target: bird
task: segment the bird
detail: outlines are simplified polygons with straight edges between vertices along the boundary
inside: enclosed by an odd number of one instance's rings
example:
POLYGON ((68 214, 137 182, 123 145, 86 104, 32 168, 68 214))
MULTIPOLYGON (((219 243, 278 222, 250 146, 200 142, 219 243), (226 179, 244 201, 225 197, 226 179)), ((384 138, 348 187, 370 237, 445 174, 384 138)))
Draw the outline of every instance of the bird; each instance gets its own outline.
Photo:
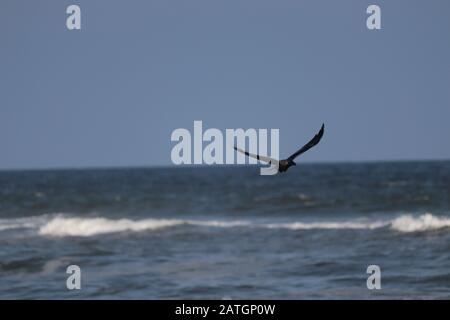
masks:
POLYGON ((248 156, 267 163, 274 167, 278 167, 278 172, 285 172, 292 166, 296 166, 294 159, 318 144, 321 140, 324 133, 324 124, 322 124, 321 128, 317 134, 307 143, 301 148, 287 158, 282 160, 279 160, 264 156, 256 154, 252 154, 234 145, 234 149, 248 156))

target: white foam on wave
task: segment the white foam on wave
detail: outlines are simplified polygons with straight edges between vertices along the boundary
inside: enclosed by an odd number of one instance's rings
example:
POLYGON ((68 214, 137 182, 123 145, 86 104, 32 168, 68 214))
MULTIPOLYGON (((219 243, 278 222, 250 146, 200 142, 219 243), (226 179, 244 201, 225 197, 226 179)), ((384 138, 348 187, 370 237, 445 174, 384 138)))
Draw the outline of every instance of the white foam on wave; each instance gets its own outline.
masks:
POLYGON ((0 219, 0 231, 19 229, 32 229, 48 220, 48 216, 47 215, 43 215, 41 216, 25 217, 21 218, 11 219, 0 219))
POLYGON ((300 230, 323 229, 374 229, 384 227, 390 224, 389 223, 380 221, 378 222, 354 222, 349 221, 345 222, 317 222, 305 223, 301 222, 285 223, 281 223, 269 224, 265 227, 278 229, 281 228, 293 230, 300 230))
POLYGON ((166 228, 185 224, 190 225, 206 226, 211 227, 226 227, 247 226, 249 222, 238 221, 194 220, 168 219, 149 219, 137 220, 123 219, 115 220, 103 218, 71 218, 57 217, 47 223, 39 228, 39 235, 56 236, 91 236, 100 234, 120 232, 131 231, 140 232, 138 231, 154 230, 166 228))
POLYGON ((410 215, 403 215, 391 221, 391 229, 402 232, 413 232, 435 230, 450 227, 450 218, 441 218, 434 216, 430 213, 425 214, 417 217, 410 215))
POLYGON ((9 224, 7 225, 0 225, 0 231, 8 230, 13 229, 17 229, 22 227, 22 225, 18 224, 9 224))
POLYGON ((269 222, 265 220, 200 220, 166 219, 151 218, 139 220, 123 219, 111 219, 100 217, 72 217, 59 214, 17 219, 0 219, 0 231, 5 231, 24 228, 37 230, 38 235, 59 237, 70 236, 79 236, 86 237, 110 233, 151 231, 184 225, 189 225, 202 227, 223 228, 243 227, 248 228, 300 230, 327 229, 351 229, 370 230, 382 228, 389 228, 395 231, 405 233, 430 231, 450 227, 450 218, 433 216, 430 212, 420 216, 404 215, 391 219, 372 221, 357 219, 337 221, 315 221, 269 222))
POLYGON ((39 229, 39 234, 50 236, 91 236, 100 234, 130 231, 140 232, 140 231, 160 229, 183 224, 184 220, 168 219, 147 219, 136 221, 125 219, 114 220, 103 218, 69 218, 57 217, 48 222, 39 229))

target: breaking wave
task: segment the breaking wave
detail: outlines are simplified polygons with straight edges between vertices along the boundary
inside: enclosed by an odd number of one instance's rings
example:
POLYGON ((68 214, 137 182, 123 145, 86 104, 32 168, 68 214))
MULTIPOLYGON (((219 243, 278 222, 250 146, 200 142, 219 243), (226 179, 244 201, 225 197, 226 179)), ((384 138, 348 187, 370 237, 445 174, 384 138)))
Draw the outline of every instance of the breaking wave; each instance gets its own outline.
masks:
POLYGON ((416 217, 409 215, 404 215, 399 217, 395 219, 391 222, 391 228, 397 231, 404 232, 413 232, 433 230, 450 227, 450 218, 442 218, 434 216, 429 213, 416 217))
POLYGON ((91 236, 100 234, 129 231, 133 231, 137 232, 141 231, 161 229, 176 226, 189 224, 194 225, 216 227, 230 227, 246 225, 246 222, 234 221, 227 222, 223 221, 195 221, 175 219, 152 219, 134 220, 124 219, 114 220, 103 218, 63 218, 59 217, 50 221, 39 229, 39 234, 53 236, 91 236))
POLYGON ((86 237, 110 233, 151 231, 186 225, 203 227, 224 228, 242 227, 249 228, 301 230, 328 229, 361 229, 372 230, 382 228, 386 228, 403 233, 430 231, 450 227, 450 218, 433 216, 430 212, 419 216, 402 215, 390 220, 366 221, 359 219, 340 221, 301 222, 297 221, 289 222, 263 222, 255 220, 196 220, 174 219, 162 219, 152 218, 139 220, 123 219, 111 219, 100 217, 69 217, 62 215, 48 215, 37 217, 14 219, 0 219, 0 231, 10 231, 16 229, 35 229, 39 235, 53 237, 76 236, 86 237))

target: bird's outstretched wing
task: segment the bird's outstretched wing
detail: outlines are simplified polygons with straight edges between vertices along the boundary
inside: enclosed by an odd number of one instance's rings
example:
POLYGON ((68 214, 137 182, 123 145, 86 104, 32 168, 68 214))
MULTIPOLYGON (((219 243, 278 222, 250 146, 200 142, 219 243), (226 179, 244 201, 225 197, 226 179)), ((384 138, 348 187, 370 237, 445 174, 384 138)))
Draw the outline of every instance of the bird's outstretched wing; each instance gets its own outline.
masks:
POLYGON ((276 165, 279 161, 275 159, 265 156, 261 156, 257 154, 252 154, 235 146, 234 145, 234 149, 250 157, 254 158, 258 160, 263 161, 269 164, 276 165))
POLYGON ((292 160, 316 145, 319 143, 324 133, 324 124, 322 124, 322 126, 319 132, 306 144, 300 149, 290 156, 289 156, 288 160, 292 160))

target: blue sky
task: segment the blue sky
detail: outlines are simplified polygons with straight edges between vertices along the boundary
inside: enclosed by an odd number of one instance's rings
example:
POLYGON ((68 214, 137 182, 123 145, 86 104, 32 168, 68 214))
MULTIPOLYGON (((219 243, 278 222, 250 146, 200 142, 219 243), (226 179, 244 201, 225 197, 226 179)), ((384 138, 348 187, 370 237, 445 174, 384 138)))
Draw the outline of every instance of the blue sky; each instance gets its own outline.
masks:
POLYGON ((421 1, 379 1, 343 0, 339 1, 233 0, 65 1, 1 0, 0 6, 0 169, 24 168, 90 167, 170 165, 171 133, 176 128, 192 128, 194 120, 202 120, 204 128, 280 128, 280 156, 288 155, 312 136, 322 123, 326 122, 326 133, 320 146, 304 155, 303 161, 360 161, 414 159, 448 159, 450 130, 450 2, 445 0, 421 1), (82 11, 82 31, 66 30, 66 7, 71 4, 79 4, 82 11), (369 4, 378 4, 382 11, 382 31, 369 31, 366 27, 366 9, 369 4))

